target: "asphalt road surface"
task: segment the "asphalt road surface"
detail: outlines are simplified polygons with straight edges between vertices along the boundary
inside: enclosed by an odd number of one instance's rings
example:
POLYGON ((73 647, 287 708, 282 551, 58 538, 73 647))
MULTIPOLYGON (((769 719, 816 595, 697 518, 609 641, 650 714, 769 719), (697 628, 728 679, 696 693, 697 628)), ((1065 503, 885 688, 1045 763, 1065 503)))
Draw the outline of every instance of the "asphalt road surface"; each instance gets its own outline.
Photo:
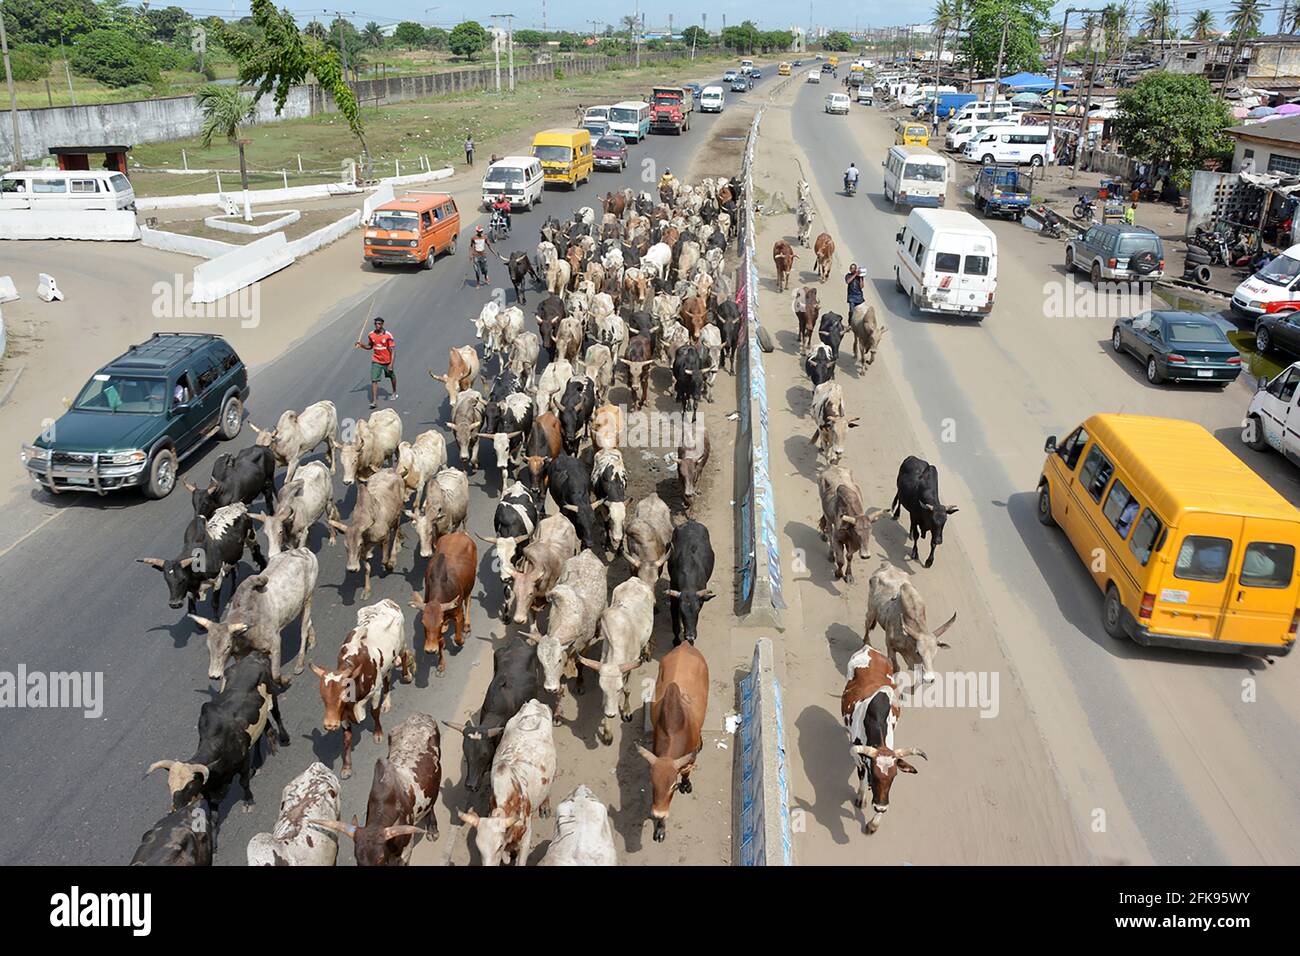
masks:
MULTIPOLYGON (((138 846, 139 836, 170 808, 164 773, 142 780, 141 774, 156 759, 188 759, 195 744, 199 707, 210 695, 205 636, 182 613, 167 608, 165 587, 155 571, 134 561, 141 556, 174 556, 192 508, 183 488, 162 502, 148 502, 133 494, 98 499, 92 496, 71 499, 72 512, 0 556, 0 630, 5 634, 5 669, 104 673, 104 714, 99 720, 66 710, 7 710, 0 742, 0 804, 6 808, 0 864, 125 864, 138 846)), ((424 371, 429 366, 444 372, 448 348, 473 341, 471 321, 492 290, 474 288, 466 232, 487 220, 476 209, 462 209, 462 241, 457 256, 443 257, 430 272, 396 270, 374 297, 373 315, 383 315, 396 339, 400 399, 390 403, 382 386, 380 407, 396 407, 407 438, 447 421, 446 390, 424 371)), ((329 398, 343 419, 368 415, 369 356, 351 348, 373 307, 367 296, 252 376, 249 419, 268 427, 285 410, 329 398)), ((243 865, 246 840, 275 822, 281 788, 316 758, 338 770, 342 734, 324 735, 316 679, 308 669, 281 698, 281 710, 293 742, 256 772, 252 785, 257 809, 245 814, 236 804, 243 802, 237 782, 222 808, 217 863, 243 865)), ((498 245, 503 253, 522 248, 534 255, 541 221, 589 204, 599 211, 598 195, 626 186, 652 191, 663 165, 683 173, 713 124, 728 116, 694 113, 691 132, 681 137, 653 136, 630 148, 630 162, 625 173, 595 172, 588 184, 575 191, 549 189, 532 213, 515 213, 513 237, 498 245), (644 157, 655 158, 642 181, 644 157)), ((336 547, 321 546, 321 529, 314 530, 311 545, 319 553, 320 582, 313 605, 317 644, 308 657, 330 666, 359 606, 390 597, 405 608, 412 590, 420 590, 424 563, 411 528, 394 572, 373 576, 370 601, 362 601, 360 573, 347 574, 342 539, 336 547)), ((437 716, 447 715, 459 695, 472 662, 487 651, 487 643, 470 639, 439 679, 417 642, 418 669, 414 685, 396 684, 392 711, 383 718, 390 729, 417 708, 437 716)), ((356 734, 353 777, 342 784, 344 816, 363 815, 376 748, 367 727, 356 734)), ((482 548, 474 615, 482 623, 500 603, 490 549, 482 548)), ((484 492, 484 469, 471 478, 470 530, 490 535, 494 498, 484 492)), ((187 463, 182 476, 200 484, 208 478, 213 457, 235 447, 216 444, 187 463)), ((489 267, 491 283, 514 302, 503 264, 489 267)), ((284 632, 284 653, 287 662, 298 653, 297 624, 284 632)), ((350 514, 356 490, 349 488, 339 507, 350 514)), ((748 97, 764 97, 773 80, 762 81, 748 97)), ((526 323, 544 292, 530 292, 526 323)), ((351 861, 351 845, 342 839, 340 862, 351 861)), ((486 491, 495 493, 498 476, 491 471, 486 491)), ((460 777, 460 767, 444 768, 444 776, 460 777)), ((234 445, 252 442, 247 427, 234 445)), ((479 464, 492 464, 488 445, 479 464)))

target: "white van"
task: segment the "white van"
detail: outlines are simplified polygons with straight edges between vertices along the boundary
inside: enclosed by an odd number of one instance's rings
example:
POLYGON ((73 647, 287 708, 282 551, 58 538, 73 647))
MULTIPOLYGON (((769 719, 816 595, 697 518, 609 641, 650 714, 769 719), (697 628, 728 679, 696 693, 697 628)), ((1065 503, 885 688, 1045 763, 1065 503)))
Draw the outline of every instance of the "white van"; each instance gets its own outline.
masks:
POLYGON ((1004 119, 1011 116, 1015 111, 1014 106, 1009 99, 1000 99, 995 102, 988 100, 981 100, 966 104, 960 108, 950 122, 960 122, 973 119, 983 120, 998 119, 1004 119))
POLYGON ((540 161, 534 156, 507 156, 490 165, 482 182, 483 205, 486 209, 503 194, 508 198, 512 206, 530 210, 535 202, 541 202, 544 185, 544 174, 540 161))
POLYGON ((945 148, 949 151, 961 152, 970 140, 992 126, 1005 124, 995 120, 976 119, 959 120, 950 121, 945 140, 945 148))
POLYGON ((850 108, 850 101, 848 95, 841 93, 831 93, 826 96, 824 107, 825 112, 831 114, 839 114, 848 115, 850 108))
POLYGON ((722 86, 708 86, 703 89, 700 95, 699 106, 701 112, 722 113, 725 107, 725 95, 722 86))
POLYGON ((608 114, 611 107, 608 105, 598 105, 586 108, 581 126, 591 121, 601 121, 608 122, 608 114))
POLYGON ((908 108, 915 107, 924 101, 942 94, 959 92, 955 86, 941 85, 927 85, 918 87, 907 93, 899 96, 899 104, 908 108))
POLYGON ((751 59, 742 59, 740 69, 741 75, 748 75, 752 70, 754 66, 754 61, 751 59))
POLYGON ((1300 245, 1294 245, 1274 258, 1257 272, 1237 286, 1231 300, 1231 307, 1234 312, 1247 317, 1257 318, 1269 311, 1268 307, 1276 303, 1289 303, 1300 300, 1300 245))
POLYGON ((911 145, 896 145, 891 148, 884 162, 883 191, 885 199, 893 203, 896 209, 900 204, 916 206, 939 207, 945 205, 949 174, 949 165, 946 159, 926 147, 911 145))
POLYGON ((613 105, 608 111, 609 134, 618 135, 638 143, 648 135, 650 124, 650 105, 642 101, 625 101, 613 105))
POLYGON ((1050 153, 1047 127, 999 124, 987 128, 969 140, 963 148, 963 155, 987 165, 995 163, 1030 164, 1037 167, 1045 164, 1050 153))
POLYGON ((896 236, 895 286, 897 290, 909 296, 913 313, 926 311, 969 316, 981 319, 991 312, 995 298, 997 270, 996 237, 987 226, 966 212, 953 210, 918 209, 912 211, 902 230, 896 236))
POLYGON ((127 177, 119 172, 108 170, 70 170, 43 169, 14 171, 0 176, 0 209, 103 210, 135 210, 135 194, 127 177))

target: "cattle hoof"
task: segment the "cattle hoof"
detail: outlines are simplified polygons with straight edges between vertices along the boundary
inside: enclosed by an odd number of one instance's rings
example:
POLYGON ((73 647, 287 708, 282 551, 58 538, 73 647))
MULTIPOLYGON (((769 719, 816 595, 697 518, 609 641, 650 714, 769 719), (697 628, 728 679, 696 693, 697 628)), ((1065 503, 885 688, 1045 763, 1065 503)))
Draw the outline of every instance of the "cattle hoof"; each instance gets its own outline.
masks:
POLYGON ((382 731, 377 731, 373 734, 374 742, 377 744, 383 743, 384 735, 382 731))
POLYGON ((678 788, 681 793, 692 793, 692 784, 688 777, 681 780, 678 788))
POLYGON ((845 582, 850 585, 854 583, 854 579, 852 574, 845 574, 844 577, 845 582))
POLYGON ((284 746, 289 746, 291 742, 289 734, 285 731, 281 731, 277 736, 279 745, 284 746))
POLYGON ((631 722, 633 718, 633 714, 625 714, 621 716, 622 721, 626 723, 631 722))
POLYGON ((853 802, 853 806, 857 809, 861 809, 863 805, 863 801, 859 798, 855 797, 852 802, 853 802))
POLYGON ((250 799, 242 804, 241 809, 243 813, 252 813, 256 808, 250 799))
POLYGON ((553 726, 557 727, 561 725, 561 718, 557 712, 553 718, 553 726))

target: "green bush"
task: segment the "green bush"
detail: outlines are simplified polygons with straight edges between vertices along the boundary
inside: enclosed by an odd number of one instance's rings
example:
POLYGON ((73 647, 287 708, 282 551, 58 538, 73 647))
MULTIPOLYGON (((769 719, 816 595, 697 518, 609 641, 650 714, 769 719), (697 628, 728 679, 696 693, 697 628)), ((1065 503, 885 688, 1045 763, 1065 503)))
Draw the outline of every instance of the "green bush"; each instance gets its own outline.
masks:
POLYGON ((159 80, 159 70, 155 58, 149 51, 142 51, 137 40, 128 33, 114 30, 94 30, 77 42, 72 53, 72 67, 75 72, 111 87, 123 87, 139 84, 152 84, 159 80))
POLYGON ((556 80, 565 80, 565 73, 562 69, 556 68, 553 74, 553 78, 556 80))
POLYGON ((14 81, 35 81, 47 77, 49 73, 49 64, 26 50, 14 49, 10 55, 10 64, 14 81))

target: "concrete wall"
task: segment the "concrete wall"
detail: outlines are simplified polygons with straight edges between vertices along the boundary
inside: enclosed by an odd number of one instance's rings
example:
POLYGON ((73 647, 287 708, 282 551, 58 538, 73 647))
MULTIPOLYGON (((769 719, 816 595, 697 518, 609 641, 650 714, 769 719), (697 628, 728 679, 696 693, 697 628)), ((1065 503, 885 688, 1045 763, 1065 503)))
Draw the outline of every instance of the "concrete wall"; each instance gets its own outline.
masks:
MULTIPOLYGON (((47 156, 49 147, 92 144, 121 144, 134 145, 193 137, 200 133, 201 117, 194 95, 87 106, 19 110, 20 134, 24 159, 31 163, 47 156)), ((477 69, 359 81, 351 85, 363 106, 494 88, 495 72, 492 64, 477 69)), ((337 110, 332 98, 317 85, 293 87, 280 116, 275 115, 273 96, 264 97, 258 104, 257 123, 294 119, 337 110)), ((593 74, 610 68, 635 66, 635 55, 614 57, 590 56, 548 64, 515 64, 517 83, 552 79, 557 68, 567 76, 593 74)), ((6 119, 0 126, 0 156, 7 160, 12 156, 12 124, 6 119)), ((642 64, 682 59, 681 53, 642 53, 642 64)), ((507 84, 507 73, 503 57, 502 84, 507 84)))
POLYGON ((1253 172, 1261 174, 1273 172, 1281 174, 1294 175, 1293 165, 1287 165, 1275 170, 1270 169, 1270 162, 1274 156, 1295 162, 1300 161, 1300 144, 1288 146, 1250 141, 1238 139, 1233 158, 1232 171, 1240 172, 1247 157, 1253 159, 1253 172))

